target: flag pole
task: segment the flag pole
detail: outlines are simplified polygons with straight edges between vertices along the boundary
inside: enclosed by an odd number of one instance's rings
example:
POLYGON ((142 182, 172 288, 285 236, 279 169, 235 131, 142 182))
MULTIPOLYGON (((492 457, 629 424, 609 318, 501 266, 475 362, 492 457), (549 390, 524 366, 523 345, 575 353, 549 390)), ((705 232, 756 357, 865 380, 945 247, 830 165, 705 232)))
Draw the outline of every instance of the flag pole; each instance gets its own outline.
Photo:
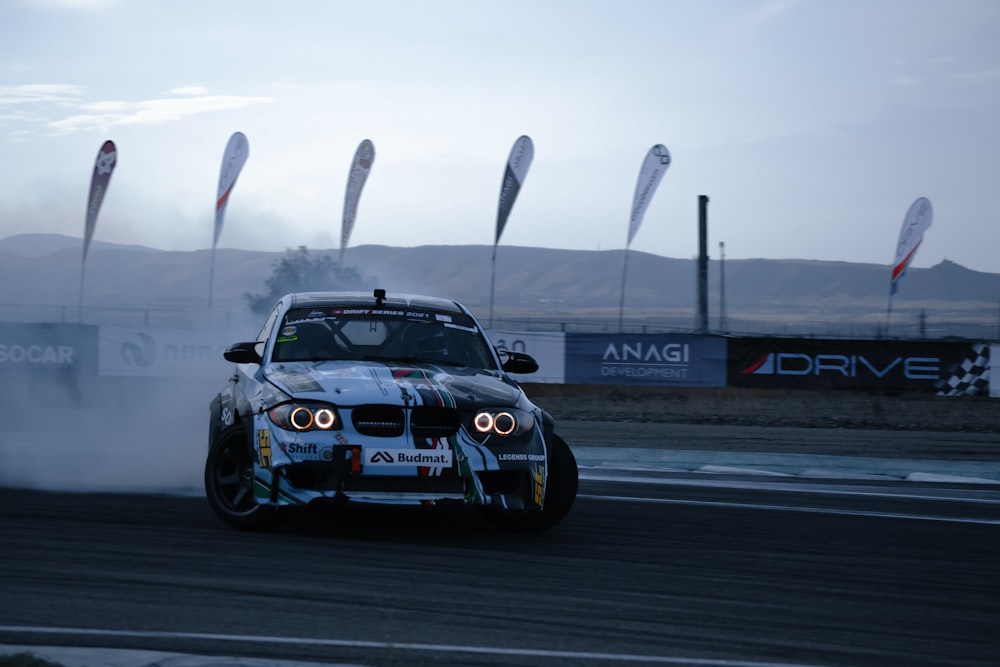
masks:
POLYGON ((493 324, 493 312, 494 304, 495 282, 496 254, 497 256, 497 244, 495 241, 493 248, 491 266, 492 264, 491 275, 490 300, 489 313, 489 326, 492 330, 493 324))
POLYGON ((624 260, 622 277, 621 290, 619 314, 619 333, 623 333, 623 317, 625 294, 627 270, 629 253, 629 249, 626 245, 624 260))

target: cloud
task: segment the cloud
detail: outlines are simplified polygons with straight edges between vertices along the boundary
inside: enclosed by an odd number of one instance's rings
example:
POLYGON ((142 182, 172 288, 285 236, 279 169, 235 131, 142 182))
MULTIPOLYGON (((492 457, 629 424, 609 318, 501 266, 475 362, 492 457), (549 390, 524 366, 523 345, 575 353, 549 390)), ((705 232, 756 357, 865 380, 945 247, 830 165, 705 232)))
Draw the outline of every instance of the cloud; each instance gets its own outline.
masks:
POLYGON ((165 98, 134 102, 108 101, 91 103, 79 106, 85 113, 73 115, 47 123, 48 127, 63 133, 92 130, 106 130, 112 127, 126 125, 155 125, 180 120, 187 117, 199 114, 271 103, 274 99, 270 97, 248 97, 215 95, 184 98, 165 98))
POLYGON ((111 7, 118 0, 34 0, 35 5, 43 9, 60 10, 67 9, 71 10, 98 11, 111 7))
MULTIPOLYGON (((84 99, 87 91, 86 87, 66 84, 29 84, 17 86, 0 86, 0 109, 32 106, 33 112, 14 111, 0 114, 0 124, 9 125, 13 121, 43 126, 62 134, 80 131, 103 130, 122 125, 153 125, 176 121, 194 115, 272 103, 275 98, 257 96, 209 95, 207 89, 193 86, 173 89, 168 93, 174 96, 138 101, 110 100, 88 102, 84 99), (46 107, 46 115, 37 110, 46 107)), ((30 130, 23 127, 18 130, 22 135, 30 130)))
POLYGON ((0 86, 0 106, 10 106, 24 104, 55 103, 73 103, 83 96, 86 90, 83 86, 64 84, 27 84, 15 86, 0 86))
POLYGON ((792 10, 799 4, 799 0, 767 0, 754 9, 750 19, 753 24, 763 23, 792 10))
POLYGON ((984 85, 993 86, 1000 81, 1000 70, 994 69, 990 70, 982 70, 963 72, 956 72, 951 77, 958 83, 966 85, 984 85))
POLYGON ((209 89, 200 86, 189 86, 185 87, 180 87, 169 90, 167 94, 179 96, 201 96, 209 94, 209 89))

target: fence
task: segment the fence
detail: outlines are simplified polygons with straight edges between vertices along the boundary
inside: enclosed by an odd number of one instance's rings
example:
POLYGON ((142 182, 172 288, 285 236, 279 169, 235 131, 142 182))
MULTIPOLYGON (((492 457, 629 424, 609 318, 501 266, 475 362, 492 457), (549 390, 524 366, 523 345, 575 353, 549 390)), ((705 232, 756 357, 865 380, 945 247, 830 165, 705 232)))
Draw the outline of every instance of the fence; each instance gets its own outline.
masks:
MULTIPOLYGON (((918 341, 809 339, 680 334, 536 332, 493 329, 488 333, 496 346, 528 353, 539 361, 539 373, 515 377, 519 380, 560 384, 601 384, 670 387, 729 387, 803 389, 839 389, 890 392, 915 391, 951 395, 1000 395, 1000 382, 991 383, 991 352, 1000 345, 981 341, 918 341)), ((0 323, 0 369, 6 394, 48 379, 70 384, 89 377, 186 378, 222 379, 231 367, 221 356, 227 344, 252 337, 256 332, 251 329, 178 328, 60 323, 6 323, 0 323)))

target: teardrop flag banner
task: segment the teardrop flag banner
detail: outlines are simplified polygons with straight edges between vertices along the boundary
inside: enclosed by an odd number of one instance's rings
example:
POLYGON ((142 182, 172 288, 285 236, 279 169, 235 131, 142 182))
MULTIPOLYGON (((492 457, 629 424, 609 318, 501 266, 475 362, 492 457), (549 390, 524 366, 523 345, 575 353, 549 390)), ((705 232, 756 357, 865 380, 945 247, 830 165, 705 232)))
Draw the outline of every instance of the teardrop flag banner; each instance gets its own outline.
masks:
POLYGON ((506 164, 498 202, 498 210, 492 259, 489 327, 493 327, 493 306, 495 286, 495 271, 497 246, 510 214, 527 174, 534 156, 534 147, 531 138, 526 135, 522 135, 514 142, 506 164))
POLYGON ((623 324, 624 301, 629 247, 641 225, 647 209, 663 177, 670 165, 672 160, 669 150, 662 144, 656 144, 649 149, 642 163, 636 185, 630 215, 626 247, 624 256, 623 271, 620 305, 619 330, 621 332, 623 324))
POLYGON ((650 148, 642 164, 636 186, 632 206, 628 231, 627 247, 630 245, 641 224, 647 209, 652 198, 671 162, 671 156, 668 149, 663 144, 658 144, 650 148))
POLYGON ((213 244, 213 251, 217 244, 223 227, 225 211, 233 188, 248 158, 249 150, 248 140, 242 132, 235 132, 227 142, 221 166, 216 199, 213 244))
POLYGON ((533 159, 534 153, 533 143, 529 136, 523 135, 516 140, 510 153, 502 182, 498 205, 498 212, 495 237, 495 246, 499 241, 515 201, 519 193, 533 159))
POLYGON ((240 132, 234 132, 229 139, 225 148, 221 165, 216 197, 213 242, 210 263, 209 290, 209 312, 212 309, 214 282, 214 261, 216 247, 222 231, 225 212, 230 196, 238 178, 248 158, 249 146, 246 136, 240 132))
POLYGON ((893 298, 899 288, 899 283, 913 259, 923 239, 924 232, 931 227, 933 216, 933 208, 930 201, 924 197, 920 197, 913 202, 905 215, 898 239, 891 275, 890 289, 887 313, 887 332, 891 313, 893 298))
POLYGON ((375 159, 375 149, 373 143, 369 139, 365 139, 360 142, 356 150, 352 161, 345 193, 341 235, 340 255, 341 263, 343 262, 343 254, 348 244, 356 219, 357 211, 361 194, 375 159))
POLYGON ((83 306, 85 271, 85 265, 100 209, 102 205, 112 173, 117 163, 117 149, 113 141, 107 140, 102 145, 98 152, 93 169, 87 204, 81 266, 79 305, 79 320, 83 322, 83 306))
POLYGON ((93 169, 91 184, 88 197, 85 226, 83 252, 83 261, 85 262, 96 225, 97 218, 113 171, 117 163, 117 150, 113 141, 107 140, 102 145, 97 155, 93 169))

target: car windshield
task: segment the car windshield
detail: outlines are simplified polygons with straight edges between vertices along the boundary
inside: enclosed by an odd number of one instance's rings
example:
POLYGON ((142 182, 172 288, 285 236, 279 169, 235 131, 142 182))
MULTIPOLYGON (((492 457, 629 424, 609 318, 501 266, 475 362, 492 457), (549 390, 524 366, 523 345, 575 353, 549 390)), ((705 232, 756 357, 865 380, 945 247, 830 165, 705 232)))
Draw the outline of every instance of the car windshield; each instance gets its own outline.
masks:
POLYGON ((272 357, 273 361, 317 361, 334 360, 424 362, 475 368, 496 369, 487 341, 474 320, 465 314, 412 308, 392 309, 345 307, 291 309, 280 324, 272 357))

